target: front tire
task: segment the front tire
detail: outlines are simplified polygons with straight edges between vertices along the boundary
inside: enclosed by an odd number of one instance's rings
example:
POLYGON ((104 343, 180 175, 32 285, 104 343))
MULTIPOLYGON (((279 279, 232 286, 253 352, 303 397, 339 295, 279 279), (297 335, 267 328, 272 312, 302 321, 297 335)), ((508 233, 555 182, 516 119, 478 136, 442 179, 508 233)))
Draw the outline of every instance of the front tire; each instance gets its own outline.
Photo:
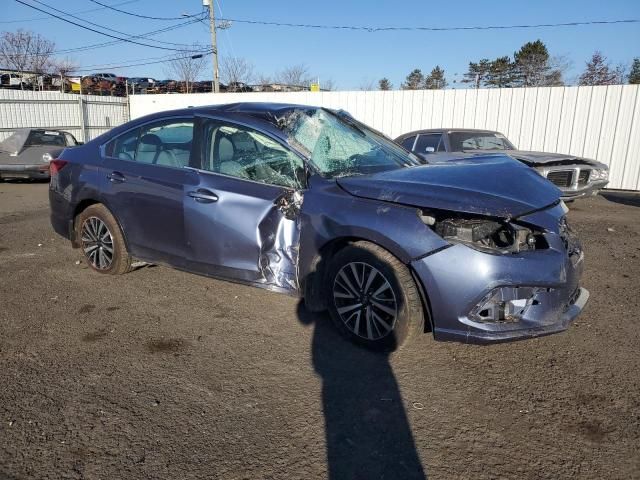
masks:
POLYGON ((414 332, 421 331, 424 324, 424 314, 417 289, 408 267, 389 252, 374 244, 364 241, 359 241, 348 246, 338 252, 328 265, 327 286, 329 312, 334 323, 340 332, 352 341, 371 349, 382 351, 393 351, 403 345, 414 332))
POLYGON ((115 218, 103 204, 95 204, 88 207, 77 216, 75 224, 77 238, 86 263, 92 270, 104 274, 118 275, 130 272, 132 260, 127 250, 122 232, 115 218))

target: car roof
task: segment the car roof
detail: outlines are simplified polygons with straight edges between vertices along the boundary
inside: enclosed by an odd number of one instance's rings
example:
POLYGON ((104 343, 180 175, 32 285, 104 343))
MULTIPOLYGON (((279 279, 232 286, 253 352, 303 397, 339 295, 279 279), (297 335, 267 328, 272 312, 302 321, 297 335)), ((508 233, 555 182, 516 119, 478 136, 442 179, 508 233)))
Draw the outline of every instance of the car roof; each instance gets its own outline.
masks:
POLYGON ((482 129, 460 128, 437 128, 435 129, 426 129, 418 130, 403 134, 396 139, 396 140, 405 138, 413 135, 430 134, 444 133, 461 132, 486 133, 500 133, 494 130, 482 129))
POLYGON ((132 124, 141 124, 173 116, 208 115, 218 115, 223 114, 231 121, 238 121, 253 124, 257 128, 261 128, 276 136, 286 140, 286 136, 278 127, 278 121, 285 115, 296 110, 313 110, 321 108, 315 106, 281 103, 251 102, 239 102, 237 103, 199 106, 156 112, 115 128, 106 134, 110 137, 116 136, 132 127, 132 124))

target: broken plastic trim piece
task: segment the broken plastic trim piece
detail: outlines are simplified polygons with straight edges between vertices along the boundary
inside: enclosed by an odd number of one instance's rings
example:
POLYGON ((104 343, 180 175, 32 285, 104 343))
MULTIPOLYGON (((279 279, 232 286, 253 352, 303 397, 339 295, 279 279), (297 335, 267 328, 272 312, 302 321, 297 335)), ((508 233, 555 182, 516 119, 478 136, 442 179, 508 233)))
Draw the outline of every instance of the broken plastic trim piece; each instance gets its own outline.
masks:
POLYGON ((472 310, 469 315, 472 320, 481 323, 516 323, 522 320, 531 306, 537 304, 536 295, 539 293, 540 289, 536 287, 499 287, 488 293, 472 310))

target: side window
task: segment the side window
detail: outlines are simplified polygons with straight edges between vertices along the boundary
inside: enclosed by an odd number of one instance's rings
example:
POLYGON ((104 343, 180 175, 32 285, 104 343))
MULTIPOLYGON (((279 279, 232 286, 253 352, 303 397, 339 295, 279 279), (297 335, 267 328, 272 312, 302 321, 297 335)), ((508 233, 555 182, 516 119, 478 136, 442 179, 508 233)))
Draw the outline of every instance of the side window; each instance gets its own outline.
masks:
POLYGON ((154 164, 178 168, 188 166, 193 136, 193 121, 189 120, 172 120, 160 123, 144 126, 141 130, 134 158, 137 162, 154 164))
POLYGON ((405 138, 402 142, 402 146, 409 151, 412 151, 416 136, 414 136, 416 135, 405 138))
POLYGON ((124 160, 180 168, 189 165, 189 161, 193 137, 193 120, 171 120, 150 124, 127 132, 117 137, 106 146, 105 152, 107 156, 124 160))
POLYGON ((419 135, 414 152, 419 153, 427 153, 434 152, 438 151, 438 149, 442 135, 440 134, 428 134, 424 135, 419 135), (429 149, 429 151, 426 150, 429 149))
POLYGON ((107 156, 123 160, 135 160, 136 147, 140 129, 134 129, 117 137, 108 144, 106 148, 106 152, 107 156))
POLYGON ((70 134, 66 132, 64 132, 64 136, 66 141, 66 145, 69 146, 74 146, 77 144, 74 137, 70 134))
POLYGON ((300 188, 304 165, 302 159, 289 149, 267 136, 247 127, 211 121, 205 124, 203 130, 203 162, 202 169, 230 176, 268 184, 294 188, 300 188))

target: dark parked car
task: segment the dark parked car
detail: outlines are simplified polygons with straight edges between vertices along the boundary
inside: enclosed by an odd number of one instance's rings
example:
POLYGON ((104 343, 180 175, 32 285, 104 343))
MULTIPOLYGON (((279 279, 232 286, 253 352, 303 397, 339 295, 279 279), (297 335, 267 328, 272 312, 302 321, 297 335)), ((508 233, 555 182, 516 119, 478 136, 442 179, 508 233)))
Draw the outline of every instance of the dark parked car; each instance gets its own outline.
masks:
POLYGON ((306 106, 248 103, 166 111, 134 120, 77 148, 64 151, 53 163, 50 187, 51 221, 54 229, 83 251, 87 264, 98 273, 119 274, 130 271, 133 258, 304 297, 307 308, 316 312, 328 309, 338 329, 353 340, 372 348, 394 349, 415 332, 432 330, 436 339, 469 342, 503 341, 552 333, 565 329, 585 305, 589 293, 578 285, 584 263, 580 244, 567 224, 559 190, 530 169, 504 155, 481 156, 453 165, 420 165, 416 158, 385 137, 341 112, 306 106))
POLYGON ((18 129, 0 143, 0 179, 16 178, 49 179, 49 162, 56 157, 67 147, 75 147, 78 143, 73 135, 68 132, 58 130, 38 129, 18 129))
POLYGON ((157 82, 155 79, 147 77, 132 77, 127 79, 127 83, 131 93, 147 93, 148 90, 153 90, 157 82))
POLYGON ((594 195, 608 183, 608 166, 594 160, 562 154, 517 150, 505 136, 496 131, 465 129, 431 129, 406 133, 395 140, 417 155, 426 163, 446 162, 457 158, 455 153, 465 153, 474 155, 490 153, 504 153, 531 167, 557 186, 562 192, 562 200, 571 200, 585 196, 594 195))

